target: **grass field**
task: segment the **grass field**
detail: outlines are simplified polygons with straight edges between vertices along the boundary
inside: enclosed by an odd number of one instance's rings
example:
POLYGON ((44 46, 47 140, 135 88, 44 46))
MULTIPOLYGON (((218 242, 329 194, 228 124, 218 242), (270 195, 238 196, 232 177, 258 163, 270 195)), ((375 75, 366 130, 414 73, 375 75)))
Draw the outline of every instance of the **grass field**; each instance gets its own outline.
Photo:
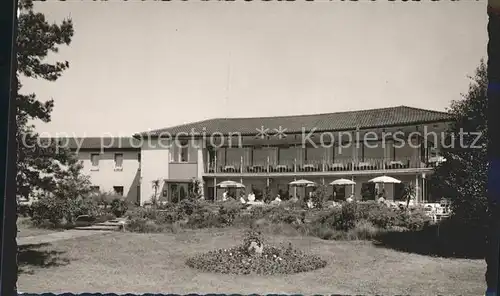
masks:
POLYGON ((328 261, 327 267, 316 271, 293 275, 269 277, 257 276, 241 276, 204 273, 189 268, 184 263, 189 256, 212 249, 230 247, 241 242, 241 230, 198 230, 169 234, 110 233, 56 242, 46 245, 20 247, 19 255, 20 271, 18 286, 21 292, 39 293, 46 292, 61 293, 65 292, 166 293, 235 293, 248 294, 252 293, 321 294, 343 293, 350 294, 401 294, 430 295, 443 294, 478 295, 484 293, 484 278, 485 264, 483 260, 445 259, 404 253, 374 246, 371 242, 352 242, 324 241, 316 238, 272 236, 268 238, 270 243, 291 242, 298 248, 321 256, 328 261))
POLYGON ((31 227, 29 223, 30 219, 28 218, 24 218, 20 217, 17 221, 17 229, 18 227, 17 237, 24 237, 42 235, 52 233, 57 231, 55 230, 47 229, 31 227))

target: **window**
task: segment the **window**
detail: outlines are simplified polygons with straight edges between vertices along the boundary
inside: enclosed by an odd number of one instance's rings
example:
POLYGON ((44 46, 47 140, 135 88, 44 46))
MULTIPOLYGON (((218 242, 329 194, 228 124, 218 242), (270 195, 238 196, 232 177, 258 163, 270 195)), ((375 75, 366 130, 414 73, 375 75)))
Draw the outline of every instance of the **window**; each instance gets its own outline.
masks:
POLYGON ((92 153, 90 156, 91 163, 92 167, 92 170, 97 170, 99 166, 99 154, 97 153, 92 153))
POLYGON ((116 194, 122 196, 123 196, 124 192, 124 187, 122 186, 114 186, 113 189, 115 193, 116 194))
POLYGON ((115 163, 115 169, 117 169, 121 170, 123 165, 123 154, 121 153, 115 153, 114 159, 115 163))
POLYGON ((182 162, 188 162, 188 151, 189 153, 188 145, 188 141, 181 141, 180 152, 180 157, 179 161, 182 162))

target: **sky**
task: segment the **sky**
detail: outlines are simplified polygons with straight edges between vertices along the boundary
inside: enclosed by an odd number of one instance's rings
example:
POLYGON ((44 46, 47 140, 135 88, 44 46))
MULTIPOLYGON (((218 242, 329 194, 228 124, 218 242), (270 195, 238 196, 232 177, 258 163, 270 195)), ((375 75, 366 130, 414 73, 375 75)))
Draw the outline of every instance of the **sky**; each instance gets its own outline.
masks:
POLYGON ((242 2, 191 1, 187 2, 123 1, 57 1, 37 2, 35 8, 54 23, 70 16, 73 21, 75 33, 72 43, 49 58, 69 61, 70 67, 57 82, 24 79, 22 93, 35 92, 41 100, 54 99, 55 105, 51 123, 36 123, 38 132, 45 136, 69 135, 76 136, 129 136, 134 133, 217 117, 251 117, 323 113, 404 105, 443 111, 467 89, 472 75, 481 58, 486 58, 487 38, 486 1, 393 2, 385 1, 362 1, 356 2, 304 2, 242 2))

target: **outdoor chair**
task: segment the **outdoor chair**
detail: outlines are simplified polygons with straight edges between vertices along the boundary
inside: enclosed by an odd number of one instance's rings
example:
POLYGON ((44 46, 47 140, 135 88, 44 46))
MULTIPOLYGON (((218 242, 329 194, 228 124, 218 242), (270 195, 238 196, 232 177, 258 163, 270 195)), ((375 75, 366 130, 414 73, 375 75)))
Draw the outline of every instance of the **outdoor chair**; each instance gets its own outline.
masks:
POLYGON ((225 167, 224 165, 223 172, 228 173, 236 173, 237 171, 236 167, 235 167, 231 165, 226 165, 225 167))
POLYGON ((277 172, 289 172, 293 171, 293 168, 290 167, 286 165, 278 165, 272 169, 274 170, 272 171, 277 172))
POLYGON ((341 163, 332 163, 334 164, 329 164, 327 165, 327 169, 330 171, 343 171, 347 170, 347 166, 341 163))
POLYGON ((359 162, 356 166, 356 170, 373 170, 377 169, 377 166, 369 162, 359 162))

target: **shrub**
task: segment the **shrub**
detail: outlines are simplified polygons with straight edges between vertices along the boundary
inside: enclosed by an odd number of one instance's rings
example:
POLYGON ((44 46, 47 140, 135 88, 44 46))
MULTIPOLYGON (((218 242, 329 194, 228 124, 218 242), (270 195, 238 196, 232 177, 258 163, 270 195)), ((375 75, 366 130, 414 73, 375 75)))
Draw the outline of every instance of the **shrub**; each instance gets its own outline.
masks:
POLYGON ((68 224, 72 224, 78 216, 85 215, 95 218, 100 214, 100 211, 97 204, 91 199, 85 199, 80 198, 76 199, 71 199, 64 201, 65 207, 63 211, 65 220, 68 224))
POLYGON ((24 204, 18 204, 17 207, 17 213, 22 217, 31 217, 32 215, 32 209, 30 205, 24 204))
POLYGON ((267 202, 271 202, 273 200, 272 191, 270 187, 266 186, 264 189, 263 194, 263 201, 269 203, 267 202))
POLYGON ((424 227, 430 223, 431 219, 425 213, 422 209, 412 209, 411 211, 403 210, 397 210, 397 215, 396 222, 394 226, 400 226, 412 231, 416 230, 420 230, 424 227))
POLYGON ((222 227, 223 224, 217 213, 214 213, 210 208, 204 207, 200 207, 196 209, 189 217, 188 221, 187 226, 193 228, 203 228, 222 227))
POLYGON ((218 213, 220 220, 221 224, 225 226, 229 226, 233 225, 236 218, 244 207, 240 202, 236 201, 227 201, 229 202, 224 202, 220 207, 218 213))
POLYGON ((313 199, 314 207, 319 209, 323 208, 324 203, 328 198, 328 187, 325 185, 320 185, 315 191, 315 193, 313 199))
POLYGON ((358 218, 357 208, 357 204, 355 203, 344 203, 341 208, 340 215, 340 216, 336 222, 336 229, 344 231, 347 231, 355 227, 355 225, 359 217, 358 218))
POLYGON ((127 226, 127 230, 134 232, 147 233, 173 232, 177 232, 178 230, 177 226, 173 224, 158 224, 151 220, 142 218, 135 218, 130 220, 129 224, 127 226))
POLYGON ((186 264, 191 267, 204 271, 231 274, 259 274, 263 275, 284 274, 289 274, 309 271, 325 267, 327 262, 316 256, 307 254, 303 252, 295 249, 290 245, 277 247, 264 245, 262 254, 249 252, 247 246, 249 242, 257 240, 262 241, 261 234, 253 230, 246 233, 244 242, 241 245, 227 249, 221 249, 198 255, 187 260, 186 264))
POLYGON ((365 220, 364 220, 356 222, 356 223, 353 229, 352 229, 347 232, 347 236, 346 238, 350 240, 369 240, 374 238, 379 234, 381 230, 370 222, 365 220))
POLYGON ((98 205, 106 208, 111 205, 114 200, 119 199, 123 199, 123 196, 117 194, 113 192, 99 192, 91 195, 91 199, 98 205))
POLYGON ((54 226, 60 225, 64 217, 64 213, 66 206, 65 201, 55 197, 47 196, 36 201, 32 203, 32 220, 35 225, 41 225, 45 221, 47 221, 54 226))
POLYGON ((121 217, 125 214, 128 209, 128 206, 126 201, 122 199, 118 198, 116 198, 110 203, 111 211, 116 217, 121 217))

